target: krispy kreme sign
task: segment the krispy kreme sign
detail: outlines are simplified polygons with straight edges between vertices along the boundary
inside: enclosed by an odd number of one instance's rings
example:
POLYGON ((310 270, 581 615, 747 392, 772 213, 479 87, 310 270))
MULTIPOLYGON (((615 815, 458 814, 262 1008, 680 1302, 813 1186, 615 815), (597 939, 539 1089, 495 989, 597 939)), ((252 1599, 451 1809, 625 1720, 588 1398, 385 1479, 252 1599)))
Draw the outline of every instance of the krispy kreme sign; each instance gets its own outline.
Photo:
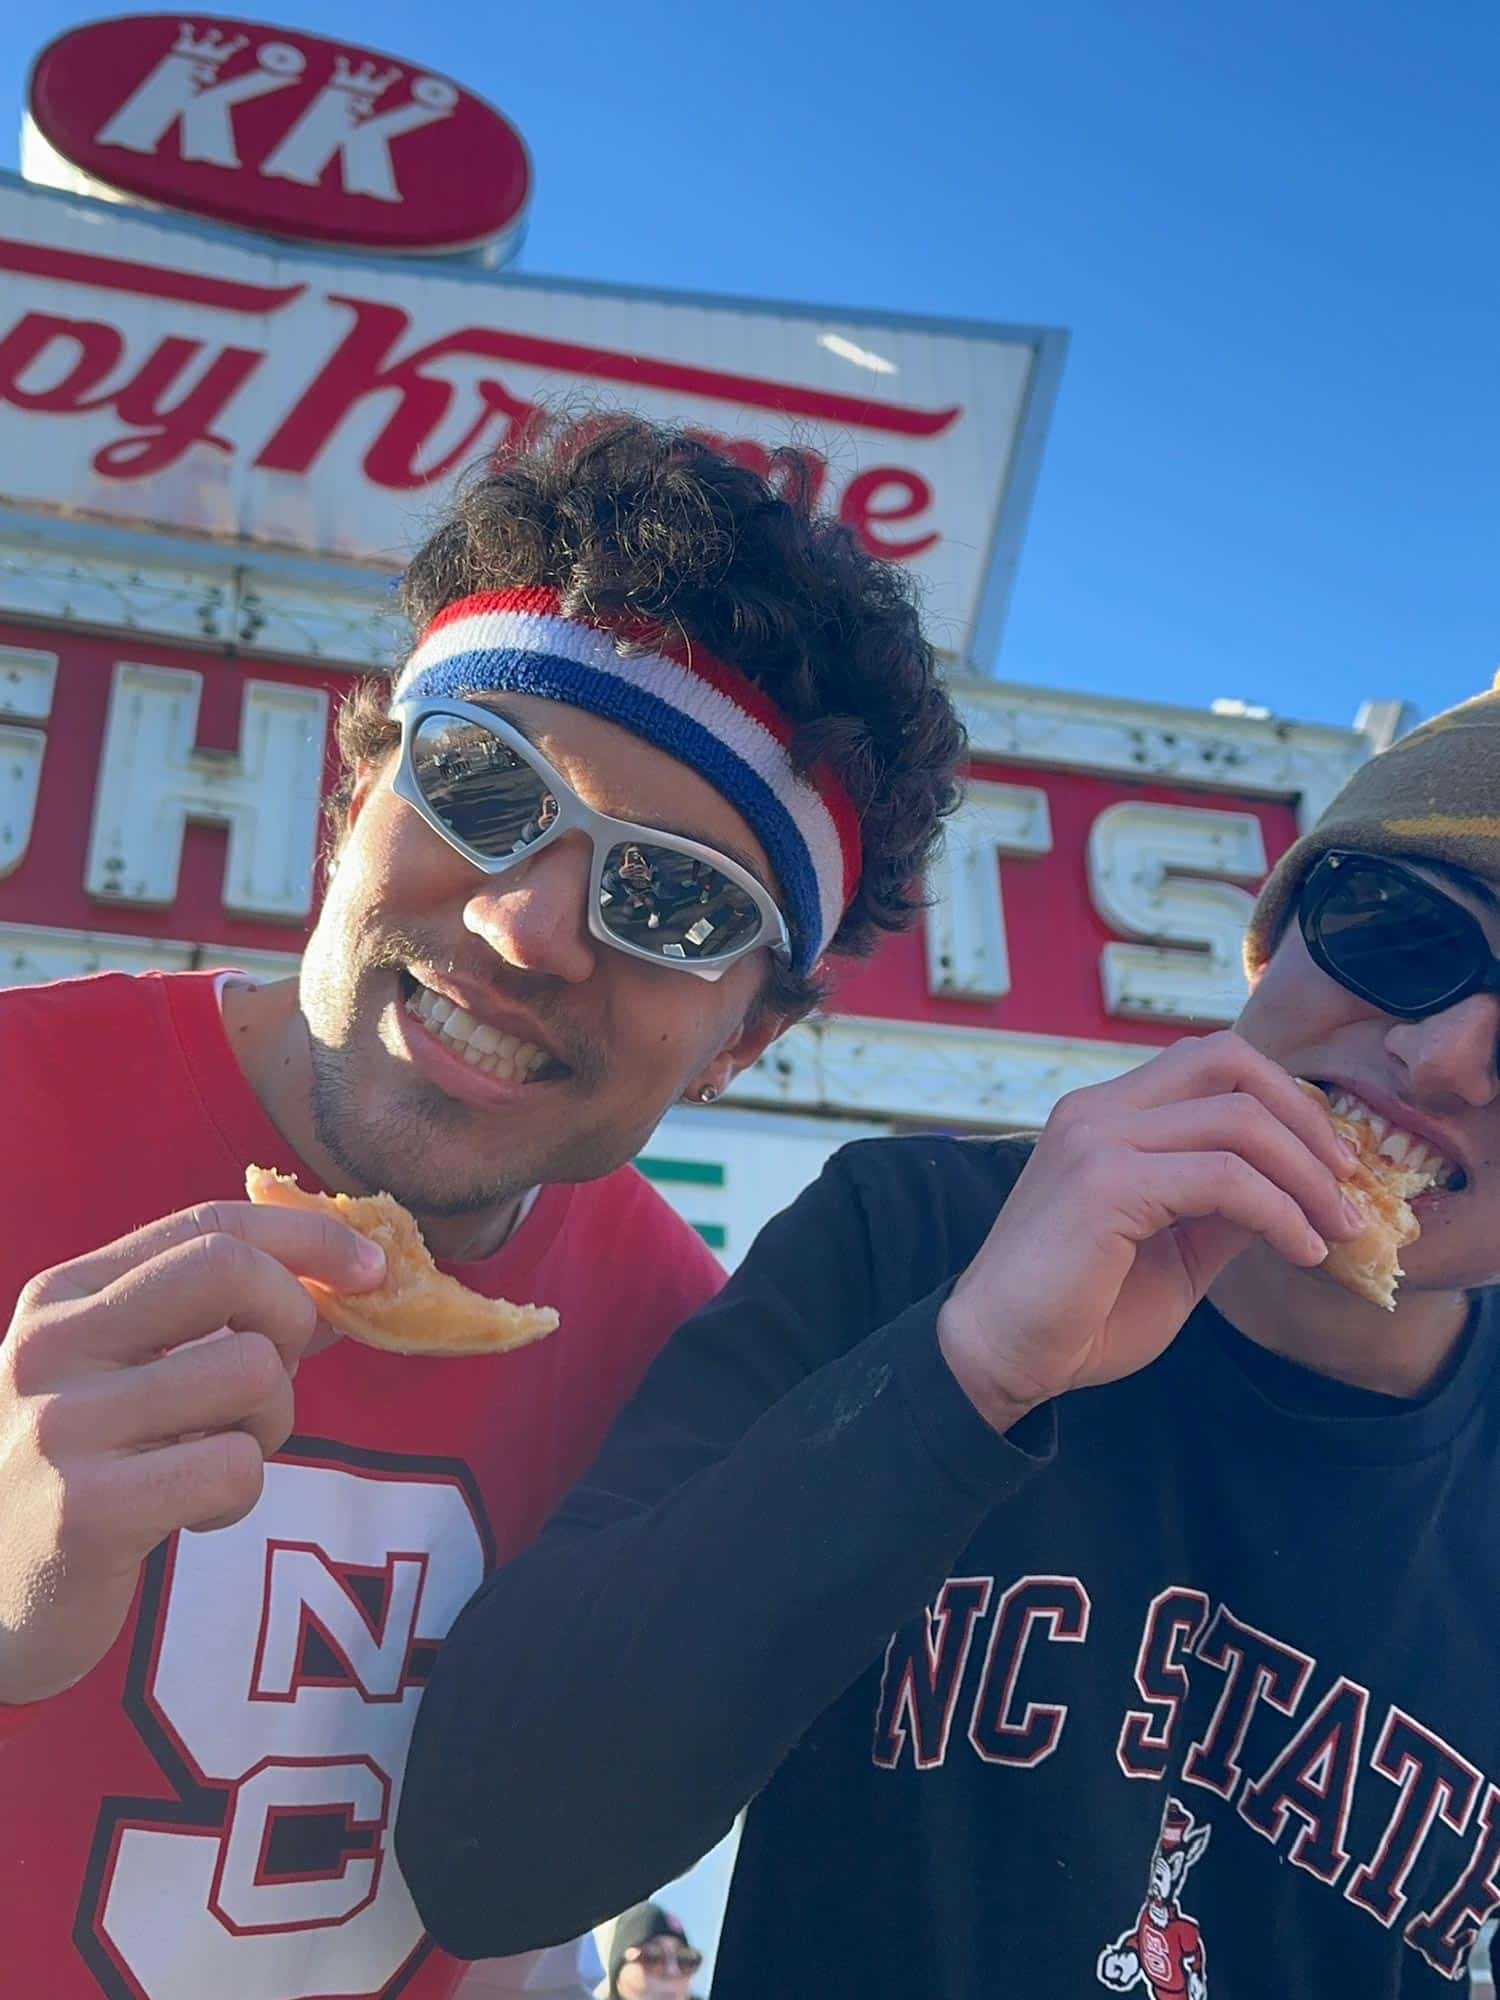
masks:
MULTIPOLYGON (((331 721, 349 673, 14 622, 0 625, 0 982, 83 969, 78 939, 106 939, 99 962, 226 962, 297 953, 315 911, 320 795, 333 774, 331 721)), ((1002 696, 970 682, 968 721, 981 752, 929 888, 934 903, 918 927, 842 977, 833 1004, 838 1015, 976 1038, 1022 1035, 1057 1043, 1149 1045, 1233 1017, 1242 997, 1237 948, 1254 887, 1297 832, 1297 801, 1151 771, 1127 774, 992 752, 1002 696)), ((1328 760, 1316 779, 1331 790, 1359 753, 1353 733, 1326 731, 1328 760)))
POLYGON ((531 185, 527 149, 502 115, 453 80, 401 60, 301 31, 220 17, 134 14, 94 22, 59 36, 38 57, 31 75, 21 157, 30 180, 160 204, 273 235, 357 245, 371 251, 430 252, 516 241, 531 185))
POLYGON ((978 327, 930 328, 911 322, 556 284, 425 264, 380 267, 252 246, 144 215, 77 201, 0 176, 0 502, 372 565, 397 565, 453 476, 556 408, 584 399, 690 425, 751 465, 768 466, 773 446, 792 445, 799 479, 875 553, 908 563, 919 577, 934 638, 989 669, 1059 357, 1060 335, 978 327))

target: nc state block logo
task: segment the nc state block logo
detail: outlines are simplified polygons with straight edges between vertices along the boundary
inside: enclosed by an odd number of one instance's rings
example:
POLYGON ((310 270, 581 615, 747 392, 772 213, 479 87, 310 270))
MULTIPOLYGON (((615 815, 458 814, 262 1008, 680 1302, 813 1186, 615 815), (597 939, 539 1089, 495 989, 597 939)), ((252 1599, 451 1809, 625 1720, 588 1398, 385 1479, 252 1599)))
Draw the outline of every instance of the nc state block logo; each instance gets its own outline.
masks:
POLYGON ((529 164, 520 138, 500 114, 452 81, 395 60, 296 31, 207 17, 134 16, 92 24, 59 38, 37 60, 30 92, 31 118, 45 144, 93 179, 127 193, 276 234, 353 242, 370 248, 435 250, 492 240, 516 228, 529 192, 529 164))
POLYGON ((1196 1822, 1176 1798, 1168 1798, 1150 1867, 1148 1894, 1133 1925, 1100 1953, 1096 1978, 1110 1991, 1123 1994, 1142 1989, 1153 2000, 1207 2000, 1206 1948, 1198 1922, 1182 1908, 1181 1897, 1187 1872, 1200 1860, 1210 1840, 1211 1827, 1196 1822))

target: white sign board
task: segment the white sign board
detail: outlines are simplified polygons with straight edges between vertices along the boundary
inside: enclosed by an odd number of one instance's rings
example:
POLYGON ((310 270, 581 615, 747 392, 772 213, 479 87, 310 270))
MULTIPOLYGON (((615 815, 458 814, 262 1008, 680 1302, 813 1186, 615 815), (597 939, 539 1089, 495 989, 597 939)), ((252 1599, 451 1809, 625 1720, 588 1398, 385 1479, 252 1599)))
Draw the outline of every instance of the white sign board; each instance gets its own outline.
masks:
POLYGON ((816 1177, 829 1157, 847 1143, 884 1134, 891 1128, 879 1123, 806 1118, 727 1107, 709 1110, 676 1106, 665 1115, 636 1164, 672 1207, 693 1226, 731 1271, 741 1262, 761 1228, 816 1177))
POLYGON ((414 265, 287 250, 258 239, 35 188, 0 174, 0 503, 368 564, 398 564, 433 511, 441 485, 546 411, 584 401, 688 424, 762 467, 771 446, 795 446, 821 506, 841 516, 868 549, 908 563, 920 579, 933 641, 988 672, 1063 351, 1062 334, 577 285, 497 274, 457 261, 414 265))

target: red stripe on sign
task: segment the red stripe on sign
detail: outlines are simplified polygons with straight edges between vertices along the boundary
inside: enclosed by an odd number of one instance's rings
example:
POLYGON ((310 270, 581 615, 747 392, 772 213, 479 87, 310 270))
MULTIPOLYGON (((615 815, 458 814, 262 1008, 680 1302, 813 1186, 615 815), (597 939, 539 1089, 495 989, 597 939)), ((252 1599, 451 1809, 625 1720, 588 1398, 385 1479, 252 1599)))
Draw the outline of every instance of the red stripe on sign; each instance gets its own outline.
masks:
POLYGON ((204 277, 180 271, 0 238, 0 269, 146 297, 168 299, 247 314, 274 313, 293 301, 307 288, 302 285, 266 287, 204 277))
MULTIPOLYGON (((912 437, 934 437, 944 432, 961 413, 961 406, 928 410, 636 355, 488 328, 466 329, 460 337, 468 348, 490 356, 594 378, 665 390, 912 437)), ((342 295, 331 295, 333 302, 357 308, 362 302, 342 295)))

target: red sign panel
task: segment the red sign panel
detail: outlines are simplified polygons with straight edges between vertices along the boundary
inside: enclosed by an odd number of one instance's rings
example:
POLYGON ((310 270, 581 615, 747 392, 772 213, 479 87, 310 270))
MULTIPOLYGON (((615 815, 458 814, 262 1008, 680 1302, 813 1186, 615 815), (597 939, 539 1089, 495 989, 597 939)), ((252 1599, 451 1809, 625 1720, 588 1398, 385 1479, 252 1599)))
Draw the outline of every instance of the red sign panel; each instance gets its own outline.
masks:
POLYGON ((447 251, 484 242, 515 229, 528 200, 531 169, 520 135, 497 111, 452 81, 392 58, 303 32, 230 19, 173 15, 131 15, 90 24, 59 37, 39 57, 31 79, 30 115, 45 144, 86 175, 128 195, 274 235, 388 251, 447 251))
MULTIPOLYGON (((0 625, 0 693, 8 647, 55 659, 55 678, 45 712, 28 716, 27 732, 40 738, 28 831, 13 836, 12 851, 0 854, 0 922, 208 944, 222 949, 224 963, 232 963, 237 950, 297 952, 310 928, 311 909, 300 919, 227 909, 225 895, 230 827, 187 803, 179 815, 162 811, 187 774, 160 769, 138 773, 139 817, 152 848, 170 847, 177 889, 170 903, 91 893, 88 886, 96 798, 107 753, 121 763, 120 741, 108 752, 111 709, 124 675, 156 666, 185 675, 198 704, 188 748, 204 767, 232 770, 241 750, 247 695, 253 687, 324 691, 327 698, 324 737, 312 761, 325 790, 337 771, 330 724, 336 705, 352 686, 348 672, 233 660, 158 644, 0 625)), ((267 772, 268 803, 288 810, 288 771, 267 772)), ((310 905, 315 891, 315 841, 303 858, 310 905)))
MULTIPOLYGON (((350 675, 58 630, 0 628, 0 923, 200 944, 228 964, 241 952, 298 951, 311 919, 316 889, 317 799, 334 772, 330 724, 350 675)), ((1002 1029, 1095 1042, 1168 1042, 1190 1025, 1194 1008, 1172 984, 1209 968, 1214 925, 1232 941, 1242 920, 1234 905, 1296 836, 1293 807, 1237 794, 989 761, 981 763, 949 846, 988 837, 983 814, 1030 806, 1029 832, 1000 831, 979 870, 957 871, 960 892, 839 981, 837 1012, 966 1029, 1002 1029), (1153 929, 1157 939, 1181 937, 1164 970, 1150 955, 1111 974, 1108 955, 1136 950, 1153 929), (1132 930, 1129 897, 1154 880, 1166 894, 1132 930), (1230 904, 1215 917, 1191 902, 1204 880, 1230 904), (1180 925, 1172 895, 1189 893, 1180 925)))
MULTIPOLYGON (((1004 924, 1009 944, 1010 990, 997 998, 950 997, 932 991, 926 940, 921 927, 885 942, 875 957, 852 966, 837 984, 835 1003, 838 1012, 962 1028, 1001 1029, 1091 1040, 1169 1043, 1182 1035, 1186 1021, 1111 1013, 1100 970, 1103 952, 1121 939, 1098 912, 1088 862, 1089 847, 1104 814, 1123 803, 1163 806, 1192 824, 1202 814, 1229 811, 1258 822, 1266 862, 1271 866, 1297 836, 1296 814, 1291 804, 1180 786, 1133 783, 1118 777, 984 761, 973 766, 974 779, 1045 791, 1053 839, 1046 852, 1010 855, 995 862, 1003 881, 1004 924)), ((1258 875, 1240 879, 1246 891, 1258 887, 1258 875)))

